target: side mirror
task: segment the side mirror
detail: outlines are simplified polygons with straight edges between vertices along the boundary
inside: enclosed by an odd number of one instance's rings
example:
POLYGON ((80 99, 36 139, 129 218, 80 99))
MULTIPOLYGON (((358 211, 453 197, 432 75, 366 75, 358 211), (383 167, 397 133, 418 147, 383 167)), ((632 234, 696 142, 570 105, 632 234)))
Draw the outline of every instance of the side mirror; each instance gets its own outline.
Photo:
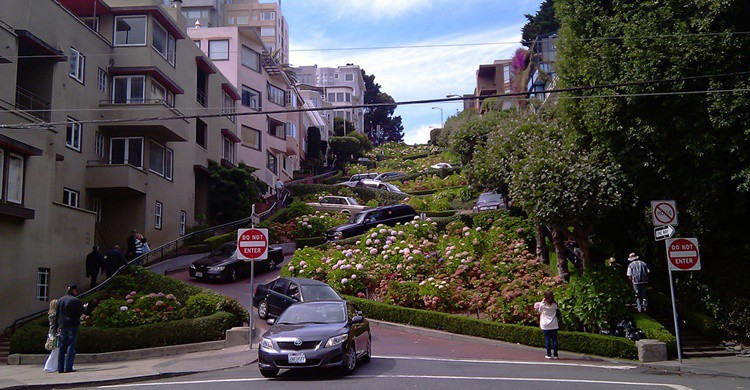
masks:
POLYGON ((364 320, 363 316, 359 315, 355 315, 351 320, 351 324, 359 324, 364 322, 364 320))
POLYGON ((276 319, 274 318, 268 318, 270 319, 266 319, 268 320, 266 321, 268 325, 273 325, 276 321, 276 319))

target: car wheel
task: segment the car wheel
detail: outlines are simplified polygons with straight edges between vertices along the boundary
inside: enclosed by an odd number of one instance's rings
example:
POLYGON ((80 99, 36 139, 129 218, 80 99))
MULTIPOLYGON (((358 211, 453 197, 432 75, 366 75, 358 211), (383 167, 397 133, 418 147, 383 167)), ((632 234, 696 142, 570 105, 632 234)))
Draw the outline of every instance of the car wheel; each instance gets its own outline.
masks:
POLYGON ((341 214, 348 215, 349 215, 352 213, 348 210, 345 209, 341 211, 341 214))
POLYGON ((264 320, 268 318, 268 305, 266 300, 262 300, 258 305, 258 317, 264 320))
POLYGON ((231 282, 235 282, 237 279, 237 271, 235 267, 232 267, 230 271, 230 276, 229 278, 231 282))
POLYGON ((353 344, 345 353, 343 361, 342 371, 344 375, 351 375, 354 371, 356 367, 357 358, 356 357, 356 352, 353 344))
POLYGON ((263 377, 268 378, 274 378, 278 375, 279 369, 260 369, 260 372, 263 377))
POLYGON ((277 265, 276 260, 274 259, 269 259, 268 268, 269 271, 276 269, 277 265))
POLYGON ((361 359, 362 362, 366 363, 371 361, 372 355, 372 344, 371 335, 370 337, 369 335, 368 340, 367 348, 365 353, 361 359))

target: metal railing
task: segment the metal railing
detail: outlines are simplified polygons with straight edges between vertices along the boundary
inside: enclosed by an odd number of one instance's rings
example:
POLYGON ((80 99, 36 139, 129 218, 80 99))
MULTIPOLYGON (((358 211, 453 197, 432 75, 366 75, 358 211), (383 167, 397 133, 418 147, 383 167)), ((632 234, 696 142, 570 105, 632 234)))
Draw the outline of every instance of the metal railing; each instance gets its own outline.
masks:
POLYGON ((50 110, 51 106, 50 102, 31 92, 17 85, 16 90, 16 98, 15 107, 26 112, 31 115, 46 122, 51 121, 51 112, 50 110))

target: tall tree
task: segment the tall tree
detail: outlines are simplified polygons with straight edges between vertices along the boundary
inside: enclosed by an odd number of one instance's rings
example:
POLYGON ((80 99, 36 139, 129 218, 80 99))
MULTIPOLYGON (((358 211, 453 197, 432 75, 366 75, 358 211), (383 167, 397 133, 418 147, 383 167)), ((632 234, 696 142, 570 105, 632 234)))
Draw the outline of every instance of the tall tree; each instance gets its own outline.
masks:
POLYGON ((209 180, 211 188, 209 202, 213 219, 219 223, 229 222, 249 217, 252 205, 261 200, 261 195, 267 191, 268 187, 265 182, 261 181, 253 174, 257 169, 240 162, 237 167, 232 169, 225 167, 213 160, 209 160, 210 175, 209 180))
POLYGON ((355 131, 355 125, 350 121, 340 117, 334 117, 334 134, 337 136, 346 136, 351 132, 355 131))
MULTIPOLYGON (((364 113, 364 120, 366 131, 377 144, 389 142, 399 142, 403 141, 404 129, 401 116, 393 116, 397 105, 388 105, 371 108, 365 108, 364 113), (376 132, 379 125, 380 127, 380 132, 376 132)), ((380 91, 381 85, 375 82, 375 75, 367 75, 364 69, 361 69, 362 75, 365 82, 365 89, 364 104, 395 103, 394 99, 388 94, 380 91)))
POLYGON ((321 133, 318 127, 310 126, 307 130, 307 142, 306 163, 310 168, 314 170, 320 167, 323 159, 322 150, 321 133))
POLYGON ((522 27, 522 44, 529 48, 537 36, 557 31, 560 27, 560 23, 555 15, 554 0, 546 0, 541 4, 539 9, 535 15, 527 14, 524 15, 528 22, 522 27))

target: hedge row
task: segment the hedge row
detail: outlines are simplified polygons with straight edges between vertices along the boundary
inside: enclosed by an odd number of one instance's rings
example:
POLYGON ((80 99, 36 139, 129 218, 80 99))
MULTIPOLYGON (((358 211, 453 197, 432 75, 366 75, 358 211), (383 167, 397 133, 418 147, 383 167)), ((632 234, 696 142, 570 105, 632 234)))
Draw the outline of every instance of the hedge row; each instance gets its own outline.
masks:
POLYGON ((223 244, 228 242, 237 241, 237 232, 233 231, 222 235, 214 236, 204 240, 204 244, 205 243, 211 246, 211 250, 215 250, 219 248, 223 244))
MULTIPOLYGON (((205 317, 189 319, 124 328, 104 328, 80 327, 75 350, 79 353, 97 353, 164 346, 203 342, 223 339, 226 330, 236 325, 235 316, 224 311, 205 317)), ((10 353, 37 354, 49 353, 44 348, 44 344, 47 337, 48 327, 47 319, 45 318, 27 324, 16 331, 10 339, 10 353)))
POLYGON ((416 210, 416 211, 419 216, 422 212, 423 213, 429 218, 440 218, 449 217, 455 215, 457 211, 455 210, 434 211, 424 210, 416 210))
MULTIPOLYGON (((369 300, 347 296, 346 298, 356 304, 369 318, 433 329, 454 333, 538 347, 544 347, 543 331, 536 327, 499 323, 476 319, 470 317, 395 306, 369 300)), ((568 351, 614 358, 637 359, 637 350, 634 342, 624 338, 577 332, 559 331, 559 338, 560 348, 568 351)))
POLYGON ((668 357, 672 358, 677 358, 677 348, 676 337, 666 329, 658 322, 649 316, 641 313, 635 313, 633 317, 636 327, 642 330, 646 335, 648 339, 655 339, 665 343, 667 346, 668 357))
POLYGON ((294 195, 300 197, 311 194, 323 193, 338 194, 341 189, 346 188, 354 192, 365 204, 371 200, 377 200, 380 205, 385 205, 399 203, 408 196, 404 194, 358 187, 347 187, 319 184, 294 184, 287 187, 294 195))

